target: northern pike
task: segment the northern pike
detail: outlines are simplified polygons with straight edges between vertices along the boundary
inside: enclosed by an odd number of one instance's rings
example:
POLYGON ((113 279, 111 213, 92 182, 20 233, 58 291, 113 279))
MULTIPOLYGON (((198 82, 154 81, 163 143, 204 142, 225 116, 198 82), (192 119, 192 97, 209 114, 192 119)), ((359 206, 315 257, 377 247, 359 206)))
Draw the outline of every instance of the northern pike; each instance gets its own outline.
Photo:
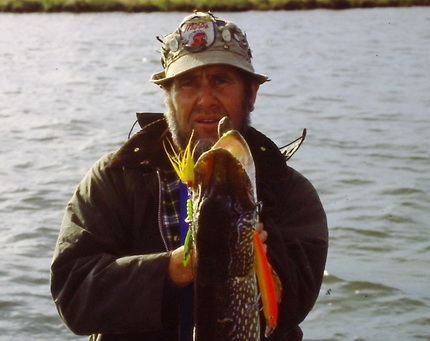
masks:
MULTIPOLYGON (((195 302, 196 340, 212 341, 243 340, 254 341, 260 340, 259 304, 257 284, 254 266, 253 234, 257 220, 257 205, 251 181, 243 164, 226 148, 233 147, 240 157, 249 163, 252 159, 246 145, 240 135, 236 131, 231 131, 223 136, 213 148, 201 155, 195 166, 194 214, 195 238, 195 251, 198 259, 195 280, 195 302)), ((251 170, 254 164, 247 164, 251 170)))
MULTIPOLYGON (((266 336, 276 327, 277 304, 274 292, 272 275, 256 228, 259 205, 256 198, 255 185, 255 167, 249 147, 240 133, 234 130, 225 132, 211 149, 203 153, 194 165, 190 142, 182 157, 176 154, 171 159, 173 164, 183 182, 188 183, 191 195, 192 213, 189 217, 193 245, 192 249, 196 254, 197 262, 194 282, 195 294, 195 341, 260 341, 260 296, 263 301, 263 309, 267 321, 266 336), (254 252, 260 252, 257 258, 254 252)), ((219 126, 226 123, 222 121, 219 126)))

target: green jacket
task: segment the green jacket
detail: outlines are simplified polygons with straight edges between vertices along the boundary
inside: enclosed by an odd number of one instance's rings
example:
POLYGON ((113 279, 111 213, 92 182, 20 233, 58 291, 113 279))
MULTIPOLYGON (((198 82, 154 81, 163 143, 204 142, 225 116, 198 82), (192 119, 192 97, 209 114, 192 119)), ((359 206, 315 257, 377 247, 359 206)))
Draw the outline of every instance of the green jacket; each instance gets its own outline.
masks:
MULTIPOLYGON (((149 122, 117 152, 101 158, 83 178, 67 207, 56 247, 51 270, 51 292, 60 314, 65 323, 74 333, 92 335, 92 340, 141 340, 178 341, 178 295, 166 281, 170 253, 163 240, 160 215, 163 200, 160 196, 160 181, 162 172, 172 169, 161 142, 169 135, 166 123, 162 116, 149 117, 149 122)), ((261 218, 268 233, 267 247, 269 260, 281 279, 283 286, 283 295, 279 310, 278 325, 269 340, 302 340, 302 332, 298 326, 313 307, 319 293, 325 265, 328 245, 328 234, 326 216, 316 191, 309 181, 287 165, 273 142, 255 129, 251 128, 244 134, 253 155, 256 166, 257 188, 258 199, 264 203, 261 218)))

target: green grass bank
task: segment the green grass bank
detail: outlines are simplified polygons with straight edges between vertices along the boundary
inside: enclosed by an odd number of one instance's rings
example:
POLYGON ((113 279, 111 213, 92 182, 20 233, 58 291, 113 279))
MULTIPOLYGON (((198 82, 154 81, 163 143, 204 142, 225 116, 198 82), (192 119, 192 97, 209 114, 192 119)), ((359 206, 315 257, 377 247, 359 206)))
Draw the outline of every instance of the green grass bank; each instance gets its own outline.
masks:
POLYGON ((430 6, 430 0, 0 0, 0 12, 7 12, 21 13, 32 12, 107 12, 112 11, 135 12, 170 11, 191 11, 195 9, 204 10, 210 10, 219 12, 224 11, 270 10, 298 10, 322 8, 327 9, 368 8, 377 7, 399 7, 422 6, 430 6))

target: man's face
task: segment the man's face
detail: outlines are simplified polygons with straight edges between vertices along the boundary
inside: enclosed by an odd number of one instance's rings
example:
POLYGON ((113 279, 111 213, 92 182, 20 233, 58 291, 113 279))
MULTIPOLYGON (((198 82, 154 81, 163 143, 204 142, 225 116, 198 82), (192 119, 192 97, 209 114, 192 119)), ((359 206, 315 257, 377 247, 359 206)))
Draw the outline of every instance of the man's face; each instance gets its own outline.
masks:
POLYGON ((252 110, 259 84, 252 84, 250 94, 247 94, 244 77, 236 68, 224 65, 210 65, 191 70, 174 78, 167 100, 168 110, 166 114, 175 142, 183 148, 188 141, 192 131, 194 130, 194 139, 199 142, 200 147, 206 149, 218 140, 217 126, 219 121, 223 116, 228 116, 234 129, 241 131, 247 125, 249 114, 252 110))

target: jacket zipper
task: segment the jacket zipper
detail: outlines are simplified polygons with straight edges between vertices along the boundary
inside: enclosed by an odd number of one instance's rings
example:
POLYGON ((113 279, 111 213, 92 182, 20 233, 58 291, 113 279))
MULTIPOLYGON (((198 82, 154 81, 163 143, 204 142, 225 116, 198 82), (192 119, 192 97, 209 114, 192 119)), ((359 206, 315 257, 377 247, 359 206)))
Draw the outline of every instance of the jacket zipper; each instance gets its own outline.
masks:
POLYGON ((159 231, 165 247, 167 252, 168 250, 169 252, 169 248, 164 234, 163 231, 162 216, 161 218, 162 212, 161 206, 162 204, 162 185, 160 172, 157 169, 158 184, 159 190, 159 194, 158 217, 158 223, 159 231))

